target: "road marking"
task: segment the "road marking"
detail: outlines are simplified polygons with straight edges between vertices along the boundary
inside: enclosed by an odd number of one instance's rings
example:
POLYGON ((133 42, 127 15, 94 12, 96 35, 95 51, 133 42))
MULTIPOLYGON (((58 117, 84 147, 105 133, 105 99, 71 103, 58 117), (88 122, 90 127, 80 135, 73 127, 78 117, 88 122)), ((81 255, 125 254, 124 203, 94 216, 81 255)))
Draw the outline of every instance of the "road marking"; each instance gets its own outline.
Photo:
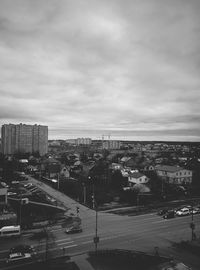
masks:
POLYGON ((75 241, 70 241, 68 242, 57 244, 57 246, 64 245, 69 243, 69 244, 74 242, 75 241))
POLYGON ((71 238, 67 238, 63 239, 52 241, 53 243, 55 242, 58 243, 56 242, 61 242, 71 240, 71 238))
POLYGON ((76 245, 78 244, 73 244, 75 245, 72 245, 64 247, 65 248, 69 248, 78 246, 76 245))
POLYGON ((88 241, 82 242, 79 244, 85 244, 92 243, 94 241, 90 240, 88 241))
POLYGON ((94 236, 94 232, 93 234, 91 233, 89 234, 83 235, 75 237, 73 238, 76 239, 82 238, 90 236, 94 236))

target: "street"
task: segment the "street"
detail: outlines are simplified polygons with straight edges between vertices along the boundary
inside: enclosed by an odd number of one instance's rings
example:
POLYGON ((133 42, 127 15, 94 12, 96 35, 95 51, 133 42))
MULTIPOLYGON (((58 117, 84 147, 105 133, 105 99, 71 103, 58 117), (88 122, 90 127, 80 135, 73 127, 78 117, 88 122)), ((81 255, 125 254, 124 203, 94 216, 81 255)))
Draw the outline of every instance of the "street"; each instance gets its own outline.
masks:
MULTIPOLYGON (((182 217, 178 217, 166 220, 154 213, 135 216, 120 216, 106 213, 98 212, 97 232, 101 242, 98 243, 98 248, 111 248, 137 250, 145 252, 154 253, 155 247, 158 247, 161 255, 177 257, 190 266, 194 261, 192 256, 182 256, 175 251, 172 247, 173 242, 179 242, 182 240, 191 240, 191 227, 190 229, 191 216, 182 217)), ((12 240, 14 239, 1 240, 0 260, 6 257, 10 248, 19 243, 24 243, 32 245, 37 249, 44 258, 44 256, 69 255, 73 255, 85 252, 89 250, 94 250, 94 246, 93 239, 95 235, 95 211, 78 204, 60 192, 51 188, 43 183, 41 185, 37 180, 29 179, 36 184, 41 188, 45 190, 52 196, 59 199, 66 207, 70 207, 76 215, 75 211, 77 204, 80 208, 79 215, 82 221, 83 232, 75 234, 66 234, 64 229, 61 225, 53 226, 48 229, 49 235, 48 240, 44 239, 42 241, 30 240, 30 235, 23 235, 20 239, 12 240)), ((196 225, 195 232, 198 237, 200 234, 200 215, 194 215, 194 222, 196 225)), ((194 262, 200 265, 200 259, 199 262, 194 262)), ((193 269, 199 269, 193 267, 193 269)))

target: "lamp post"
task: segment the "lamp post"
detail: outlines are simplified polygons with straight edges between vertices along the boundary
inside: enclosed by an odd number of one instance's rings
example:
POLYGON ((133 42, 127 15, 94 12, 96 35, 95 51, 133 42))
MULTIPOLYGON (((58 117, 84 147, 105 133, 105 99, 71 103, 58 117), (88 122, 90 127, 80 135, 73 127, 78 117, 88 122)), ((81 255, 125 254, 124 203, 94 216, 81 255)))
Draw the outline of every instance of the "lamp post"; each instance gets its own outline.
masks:
POLYGON ((21 226, 22 212, 22 197, 20 194, 20 203, 19 216, 19 224, 21 228, 21 226))
MULTIPOLYGON (((93 239, 95 246, 95 253, 97 253, 97 247, 99 242, 98 231, 98 213, 97 204, 95 198, 95 192, 94 179, 92 182, 92 206, 95 211, 95 237, 93 239)), ((91 177, 88 178, 91 179, 91 177)))
POLYGON ((194 215, 193 210, 193 201, 191 205, 192 207, 192 211, 191 209, 192 213, 191 218, 192 219, 190 224, 191 232, 191 239, 192 241, 195 240, 195 232, 194 234, 195 226, 194 220, 193 213, 194 215))
POLYGON ((60 185, 60 181, 59 172, 57 175, 57 188, 59 191, 60 185))
POLYGON ((83 203, 85 206, 86 202, 86 187, 85 183, 82 183, 83 189, 83 203))

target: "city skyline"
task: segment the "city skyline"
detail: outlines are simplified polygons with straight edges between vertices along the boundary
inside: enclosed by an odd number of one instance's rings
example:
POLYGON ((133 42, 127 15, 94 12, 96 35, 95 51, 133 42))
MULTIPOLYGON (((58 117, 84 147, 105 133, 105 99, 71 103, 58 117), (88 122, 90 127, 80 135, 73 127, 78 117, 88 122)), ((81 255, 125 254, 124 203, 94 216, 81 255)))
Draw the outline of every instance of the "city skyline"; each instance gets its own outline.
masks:
POLYGON ((0 87, 1 104, 0 109, 0 125, 12 123, 37 124, 49 126, 49 139, 63 139, 83 137, 90 137, 94 139, 100 139, 103 134, 111 134, 111 139, 128 140, 189 141, 200 141, 200 90, 199 23, 200 2, 195 0, 179 0, 163 2, 158 0, 130 1, 113 0, 109 1, 60 1, 49 0, 25 1, 21 0, 9 1, 0 0, 0 70, 1 74, 0 87))

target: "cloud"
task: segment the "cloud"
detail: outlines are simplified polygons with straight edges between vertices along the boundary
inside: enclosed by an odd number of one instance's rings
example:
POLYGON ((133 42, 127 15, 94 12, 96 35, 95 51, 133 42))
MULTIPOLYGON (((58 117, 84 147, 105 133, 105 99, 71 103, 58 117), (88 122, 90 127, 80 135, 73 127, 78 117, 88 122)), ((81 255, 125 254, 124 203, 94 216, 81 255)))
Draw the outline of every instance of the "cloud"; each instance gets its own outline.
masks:
POLYGON ((200 3, 195 0, 178 0, 165 2, 156 0, 135 1, 103 0, 69 1, 41 0, 31 1, 15 0, 17 1, 0 0, 0 71, 1 75, 0 86, 1 105, 0 110, 0 124, 11 122, 42 123, 49 126, 50 136, 66 138, 69 129, 79 130, 80 134, 88 130, 95 135, 103 130, 110 130, 126 134, 130 137, 130 132, 145 132, 146 136, 166 135, 166 130, 170 131, 169 136, 186 140, 191 138, 200 139, 198 130, 200 111, 199 101, 200 95, 199 89, 200 85, 199 73, 200 69, 199 41, 200 37, 199 25, 200 21, 199 17, 200 3))

